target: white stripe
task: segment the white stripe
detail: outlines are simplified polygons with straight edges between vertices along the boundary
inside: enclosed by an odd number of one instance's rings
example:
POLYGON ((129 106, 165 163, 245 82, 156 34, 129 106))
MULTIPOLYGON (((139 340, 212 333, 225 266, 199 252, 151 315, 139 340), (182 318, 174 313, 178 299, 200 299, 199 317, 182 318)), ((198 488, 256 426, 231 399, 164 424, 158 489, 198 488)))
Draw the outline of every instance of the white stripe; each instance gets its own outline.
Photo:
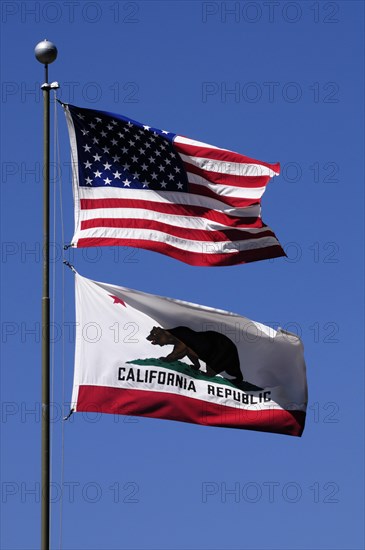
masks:
POLYGON ((82 238, 100 238, 123 239, 136 239, 159 242, 163 242, 182 250, 204 254, 225 254, 236 253, 239 251, 251 250, 264 248, 278 244, 277 238, 271 237, 264 237, 257 239, 250 239, 243 241, 226 241, 222 242, 198 241, 189 240, 170 235, 166 233, 153 230, 145 229, 111 228, 101 227, 103 228, 92 228, 78 231, 74 236, 72 244, 77 246, 77 241, 82 238))
POLYGON ((128 219, 153 220, 173 226, 191 229, 210 231, 214 230, 235 229, 239 230, 245 233, 257 234, 268 229, 266 227, 260 228, 243 228, 232 226, 228 226, 213 220, 196 216, 188 216, 173 214, 168 214, 146 209, 131 208, 99 208, 97 209, 91 209, 81 210, 81 222, 93 219, 128 219))
MULTIPOLYGON (((246 217, 259 217, 261 212, 261 205, 253 205, 248 207, 234 208, 228 206, 220 200, 190 193, 161 191, 162 192, 134 189, 127 189, 112 187, 100 187, 90 188, 81 186, 79 189, 79 199, 110 199, 115 198, 137 200, 143 200, 153 202, 160 202, 166 204, 170 204, 188 206, 199 206, 220 212, 233 216, 245 218, 246 217)), ((197 176, 204 182, 204 178, 197 176)))
POLYGON ((231 152, 231 151, 202 142, 181 136, 177 135, 174 140, 174 143, 180 143, 195 146, 214 149, 217 149, 231 152))
POLYGON ((267 167, 259 164, 251 163, 250 164, 246 163, 231 162, 216 160, 200 157, 195 157, 186 155, 179 153, 179 155, 183 161, 191 164, 203 170, 222 174, 226 174, 229 176, 256 177, 268 176, 272 177, 278 174, 267 167))
POLYGON ((260 199, 262 196, 266 188, 262 187, 253 188, 229 186, 220 184, 212 183, 201 176, 188 172, 188 181, 192 183, 197 184, 203 187, 203 188, 207 188, 218 195, 223 196, 232 197, 246 199, 260 199))

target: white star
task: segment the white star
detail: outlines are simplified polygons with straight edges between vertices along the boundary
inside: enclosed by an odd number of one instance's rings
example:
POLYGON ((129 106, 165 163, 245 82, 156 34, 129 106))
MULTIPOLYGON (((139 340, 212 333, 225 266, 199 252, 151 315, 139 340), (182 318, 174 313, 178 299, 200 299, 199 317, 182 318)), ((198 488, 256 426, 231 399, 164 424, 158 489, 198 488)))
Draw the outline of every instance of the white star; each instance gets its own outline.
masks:
POLYGON ((116 125, 117 123, 118 122, 113 119, 111 122, 113 125, 116 125))
POLYGON ((164 130, 160 131, 164 134, 169 134, 169 132, 164 130))
POLYGON ((130 159, 134 162, 137 162, 138 161, 138 157, 136 157, 135 155, 130 159))
POLYGON ((93 143, 96 144, 100 143, 99 142, 99 138, 98 140, 95 136, 93 139, 93 143))
POLYGON ((148 139, 152 142, 154 142, 156 138, 153 136, 152 136, 148 139))
POLYGON ((125 154, 128 152, 128 148, 124 147, 122 149, 122 153, 125 154))
POLYGON ((155 162, 155 158, 152 157, 152 155, 149 159, 149 161, 152 162, 150 163, 155 162))
POLYGON ((175 172, 179 173, 180 172, 180 168, 176 167, 174 167, 175 172))
POLYGON ((101 156, 99 154, 95 154, 93 157, 95 161, 99 161, 101 160, 101 156))
POLYGON ((86 130, 82 129, 82 131, 83 135, 87 135, 89 132, 89 130, 86 130))
POLYGON ((101 172, 97 170, 98 171, 94 172, 94 174, 96 178, 99 177, 100 179, 101 175, 101 172))
POLYGON ((124 134, 123 134, 120 132, 118 132, 118 135, 120 138, 124 138, 124 134))
POLYGON ((133 146, 135 145, 135 142, 132 140, 130 140, 129 143, 132 147, 133 146))
POLYGON ((102 122, 102 119, 98 117, 97 117, 94 119, 98 122, 102 122))
POLYGON ((154 171, 151 175, 152 179, 157 179, 157 175, 154 171))
POLYGON ((124 170, 129 170, 130 166, 129 164, 125 163, 123 166, 124 170))
POLYGON ((102 132, 100 133, 102 137, 106 137, 107 135, 107 133, 103 130, 104 131, 100 131, 102 132))
POLYGON ((149 130, 150 130, 151 127, 146 125, 143 126, 144 130, 148 131, 149 130))
POLYGON ((145 149, 141 148, 139 150, 140 154, 144 154, 145 153, 145 149))
POLYGON ((113 130, 113 126, 110 124, 108 124, 107 127, 108 130, 113 130))
POLYGON ((134 126, 132 125, 134 124, 130 121, 128 121, 127 125, 130 127, 134 126))
POLYGON ((144 162, 141 166, 142 170, 147 170, 148 168, 148 167, 144 162))
POLYGON ((130 182, 127 178, 126 180, 123 180, 123 184, 128 187, 130 186, 131 180, 130 182))
POLYGON ((105 185, 109 185, 107 184, 111 185, 110 184, 112 180, 111 180, 107 177, 108 178, 104 179, 105 185))
POLYGON ((143 183, 142 181, 144 187, 148 187, 149 185, 149 183, 146 179, 143 183))
POLYGON ((89 125, 93 130, 96 126, 97 125, 92 122, 90 122, 89 125))
POLYGON ((105 146, 103 149, 104 154, 105 153, 109 153, 110 151, 108 150, 110 149, 105 146))
POLYGON ((168 165, 172 162, 168 159, 165 159, 165 163, 168 165))
POLYGON ((159 168, 161 172, 165 170, 165 167, 162 165, 160 165, 159 168))
POLYGON ((77 115, 79 119, 80 118, 82 120, 85 118, 84 115, 83 115, 80 113, 77 115))
POLYGON ((145 144, 146 149, 147 148, 151 147, 151 144, 147 142, 145 144))
POLYGON ((110 164, 107 162, 103 165, 105 170, 110 170, 111 164, 110 164))
POLYGON ((167 186, 167 183, 164 181, 161 182, 161 187, 164 188, 167 186))
POLYGON ((121 173, 120 174, 118 170, 114 173, 113 174, 115 179, 120 179, 121 173))
POLYGON ((91 168, 92 164, 88 161, 87 161, 83 164, 85 164, 85 167, 86 169, 91 168))
POLYGON ((113 146, 117 145, 118 142, 116 141, 118 140, 112 139, 111 142, 113 146))
POLYGON ((169 153, 170 157, 175 158, 175 154, 172 152, 169 153))
POLYGON ((119 162, 120 158, 119 156, 115 155, 116 156, 112 157, 114 162, 119 162))
POLYGON ((92 182, 92 179, 88 177, 85 181, 86 181, 86 184, 90 184, 91 186, 92 182))
POLYGON ((161 152, 157 150, 156 149, 155 154, 158 156, 162 155, 161 154, 161 152))
POLYGON ((141 136, 140 135, 136 135, 133 137, 137 140, 140 140, 141 138, 141 136))
POLYGON ((166 148, 167 147, 163 144, 161 144, 160 147, 160 149, 165 150, 166 148))
POLYGON ((168 177, 170 181, 174 180, 174 175, 170 174, 169 173, 168 177))
POLYGON ((178 189, 182 189, 183 188, 183 184, 182 183, 178 183, 177 185, 178 189))
POLYGON ((89 152, 91 148, 90 146, 86 145, 83 146, 83 147, 85 151, 85 152, 89 152))

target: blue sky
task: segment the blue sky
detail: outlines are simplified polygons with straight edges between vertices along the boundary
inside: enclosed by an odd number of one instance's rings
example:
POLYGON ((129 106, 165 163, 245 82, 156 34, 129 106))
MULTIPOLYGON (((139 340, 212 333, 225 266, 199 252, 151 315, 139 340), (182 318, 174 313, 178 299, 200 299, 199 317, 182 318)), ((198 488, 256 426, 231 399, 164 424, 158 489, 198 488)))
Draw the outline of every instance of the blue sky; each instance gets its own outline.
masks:
MULTIPOLYGON (((281 161, 282 173, 270 183, 263 199, 263 220, 274 229, 289 258, 225 268, 196 268, 148 251, 124 249, 73 250, 66 255, 82 275, 93 279, 230 310, 256 320, 298 332, 303 339, 308 372, 309 404, 306 429, 301 439, 264 433, 203 427, 160 420, 77 414, 64 424, 64 475, 61 479, 62 441, 61 405, 72 397, 74 300, 72 273, 61 265, 61 220, 57 206, 54 272, 56 282, 55 317, 57 336, 54 348, 53 497, 52 548, 60 548, 60 489, 63 485, 62 544, 63 549, 225 549, 356 550, 364 547, 362 524, 363 512, 363 181, 363 4, 359 2, 146 2, 2 2, 2 303, 1 432, 2 524, 1 547, 7 550, 39 548, 40 410, 40 355, 39 332, 41 293, 42 103, 39 89, 44 73, 33 54, 35 44, 46 37, 58 46, 59 58, 50 68, 50 80, 60 82, 59 98, 76 105, 114 112, 268 162, 281 161), (65 312, 62 318, 62 278, 65 286, 65 312)), ((73 233, 73 210, 66 125, 60 107, 59 118, 65 239, 68 243, 73 233)))

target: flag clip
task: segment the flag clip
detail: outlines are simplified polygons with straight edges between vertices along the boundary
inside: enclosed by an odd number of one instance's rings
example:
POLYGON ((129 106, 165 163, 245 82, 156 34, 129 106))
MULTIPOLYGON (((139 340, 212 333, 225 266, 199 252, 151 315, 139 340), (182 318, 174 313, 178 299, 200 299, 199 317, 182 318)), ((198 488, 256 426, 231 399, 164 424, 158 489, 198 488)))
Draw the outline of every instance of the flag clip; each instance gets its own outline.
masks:
POLYGON ((45 83, 41 85, 41 89, 43 90, 58 89, 60 87, 58 82, 54 82, 50 83, 45 83))
POLYGON ((76 271, 73 265, 68 262, 67 260, 63 260, 63 263, 68 267, 75 273, 76 273, 76 271))
POLYGON ((66 421, 70 418, 74 411, 74 409, 70 409, 70 411, 68 415, 63 418, 63 421, 66 421))

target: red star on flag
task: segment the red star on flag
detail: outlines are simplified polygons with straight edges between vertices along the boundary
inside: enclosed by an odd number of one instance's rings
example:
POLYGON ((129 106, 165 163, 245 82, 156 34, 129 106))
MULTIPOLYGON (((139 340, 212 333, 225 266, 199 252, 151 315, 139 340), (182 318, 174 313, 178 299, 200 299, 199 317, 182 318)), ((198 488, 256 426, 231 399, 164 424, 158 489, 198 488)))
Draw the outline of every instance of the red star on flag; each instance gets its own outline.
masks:
POLYGON ((125 303, 122 299, 118 297, 113 295, 108 295, 114 300, 113 302, 114 304, 118 304, 119 303, 125 307, 127 307, 125 303))

